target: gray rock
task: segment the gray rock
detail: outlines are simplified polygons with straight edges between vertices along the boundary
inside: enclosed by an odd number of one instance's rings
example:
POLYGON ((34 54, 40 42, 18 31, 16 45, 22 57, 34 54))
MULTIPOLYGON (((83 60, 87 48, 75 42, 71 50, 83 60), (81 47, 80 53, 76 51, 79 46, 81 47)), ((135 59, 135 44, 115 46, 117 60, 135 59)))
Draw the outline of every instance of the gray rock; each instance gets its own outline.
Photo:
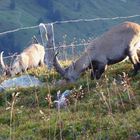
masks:
POLYGON ((22 76, 14 78, 9 79, 4 81, 0 84, 0 92, 7 89, 13 89, 18 87, 19 89, 19 87, 22 88, 34 87, 38 86, 42 86, 43 84, 39 79, 34 76, 26 75, 22 75, 22 76))

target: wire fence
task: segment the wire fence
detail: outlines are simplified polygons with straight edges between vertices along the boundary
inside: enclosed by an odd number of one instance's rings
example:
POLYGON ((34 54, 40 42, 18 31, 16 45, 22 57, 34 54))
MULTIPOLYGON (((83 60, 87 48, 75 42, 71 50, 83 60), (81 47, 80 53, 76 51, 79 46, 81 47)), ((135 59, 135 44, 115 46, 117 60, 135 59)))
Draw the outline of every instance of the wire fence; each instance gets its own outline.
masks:
MULTIPOLYGON (((71 23, 86 22, 101 21, 110 20, 125 19, 133 18, 140 17, 140 15, 132 15, 130 16, 115 17, 107 17, 103 18, 97 17, 99 18, 84 19, 78 19, 72 20, 58 21, 53 22, 45 24, 46 25, 51 24, 55 25, 56 24, 62 24, 71 23)), ((34 25, 36 26, 32 26, 17 28, 12 30, 6 31, 0 33, 0 36, 3 35, 16 32, 23 30, 34 29, 39 27, 39 25, 34 25)))
MULTIPOLYGON (((45 24, 46 25, 51 24, 53 26, 57 24, 63 24, 72 23, 87 22, 102 21, 111 20, 126 19, 135 18, 140 17, 140 15, 138 14, 134 15, 127 16, 107 17, 102 17, 87 19, 77 19, 71 20, 57 21, 45 24)), ((86 42, 77 44, 76 43, 66 44, 59 45, 55 46, 55 39, 54 41, 54 48, 45 48, 46 50, 50 50, 56 48, 54 49, 59 49, 59 50, 73 47, 74 45, 74 47, 85 46, 89 45, 90 44, 86 42)), ((0 33, 0 37, 1 36, 8 34, 13 33, 24 30, 35 29, 39 28, 39 25, 34 25, 36 26, 31 26, 18 28, 11 30, 5 31, 0 33)), ((6 59, 14 56, 12 55, 8 56, 5 56, 4 59, 6 59)), ((53 33, 55 37, 54 30, 53 32, 53 33)), ((14 55, 15 57, 15 54, 14 55)))

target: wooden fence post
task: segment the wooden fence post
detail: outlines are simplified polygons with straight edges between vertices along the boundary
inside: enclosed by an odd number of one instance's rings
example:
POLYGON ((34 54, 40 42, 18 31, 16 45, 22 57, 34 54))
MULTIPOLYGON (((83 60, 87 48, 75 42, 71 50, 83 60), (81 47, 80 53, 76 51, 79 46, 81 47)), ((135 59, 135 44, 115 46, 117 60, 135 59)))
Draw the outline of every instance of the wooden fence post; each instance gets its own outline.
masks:
POLYGON ((39 26, 40 31, 41 35, 42 42, 44 47, 45 47, 45 62, 49 70, 53 68, 53 61, 55 52, 54 51, 54 46, 55 48, 54 43, 54 39, 53 28, 53 24, 49 24, 46 26, 42 23, 40 23, 39 26))

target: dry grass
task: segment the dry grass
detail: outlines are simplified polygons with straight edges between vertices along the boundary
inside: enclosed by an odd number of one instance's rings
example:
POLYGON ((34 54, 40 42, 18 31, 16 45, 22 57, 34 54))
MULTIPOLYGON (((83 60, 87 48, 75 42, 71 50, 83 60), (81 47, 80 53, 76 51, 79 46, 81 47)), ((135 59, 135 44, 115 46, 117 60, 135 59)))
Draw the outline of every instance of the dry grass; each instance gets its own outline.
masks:
POLYGON ((64 85, 55 84, 55 83, 62 78, 54 71, 49 72, 45 69, 40 68, 35 70, 30 70, 28 73, 36 75, 40 79, 45 82, 46 82, 46 86, 39 88, 17 89, 13 91, 6 91, 0 94, 0 139, 8 139, 15 140, 15 137, 17 140, 26 139, 34 140, 47 139, 54 140, 58 139, 63 140, 80 139, 101 139, 122 140, 126 140, 130 137, 138 137, 140 134, 140 92, 139 88, 140 80, 139 82, 140 73, 134 77, 131 76, 130 67, 132 66, 128 63, 121 63, 116 65, 111 66, 108 70, 99 81, 94 81, 90 80, 89 76, 89 72, 87 72, 78 79, 76 83, 72 84, 68 83, 64 85), (73 90, 73 94, 70 95, 67 100, 67 106, 63 109, 57 110, 53 101, 56 100, 56 95, 59 90, 63 92, 68 89, 73 90))

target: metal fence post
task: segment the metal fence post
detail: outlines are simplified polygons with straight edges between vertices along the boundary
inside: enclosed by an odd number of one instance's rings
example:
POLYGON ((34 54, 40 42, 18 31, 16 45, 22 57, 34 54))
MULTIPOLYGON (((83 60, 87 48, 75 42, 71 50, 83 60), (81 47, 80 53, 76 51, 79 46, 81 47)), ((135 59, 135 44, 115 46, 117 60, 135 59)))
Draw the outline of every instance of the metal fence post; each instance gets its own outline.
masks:
POLYGON ((45 62, 49 70, 53 68, 54 51, 54 46, 55 48, 54 43, 54 35, 53 28, 53 24, 49 24, 46 26, 42 23, 40 23, 39 27, 41 35, 42 42, 44 47, 45 47, 45 62))

